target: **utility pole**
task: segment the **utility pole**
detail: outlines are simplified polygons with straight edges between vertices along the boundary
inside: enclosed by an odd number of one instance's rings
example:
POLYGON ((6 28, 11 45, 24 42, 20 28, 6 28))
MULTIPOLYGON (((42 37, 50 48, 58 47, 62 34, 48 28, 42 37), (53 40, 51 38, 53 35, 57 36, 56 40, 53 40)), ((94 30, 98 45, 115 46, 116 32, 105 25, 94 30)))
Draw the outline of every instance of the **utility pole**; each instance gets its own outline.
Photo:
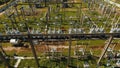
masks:
POLYGON ((33 54, 38 68, 40 67, 39 63, 36 52, 34 46, 32 39, 32 36, 29 30, 29 28, 26 22, 25 21, 25 25, 27 29, 28 33, 28 40, 30 43, 33 54))
POLYGON ((20 16, 18 12, 17 5, 16 3, 14 6, 14 7, 18 17, 19 21, 21 21, 20 18, 20 16))
POLYGON ((14 13, 12 13, 12 14, 7 17, 10 19, 10 20, 12 24, 12 27, 15 28, 15 24, 13 24, 17 21, 13 20, 13 17, 14 13))
POLYGON ((79 17, 78 22, 81 23, 81 27, 82 25, 82 3, 81 3, 78 9, 78 14, 79 12, 78 19, 79 17))
POLYGON ((25 14, 24 7, 21 7, 20 9, 22 17, 23 17, 23 21, 24 20, 26 19, 25 14))
POLYGON ((61 3, 63 3, 62 7, 64 8, 68 8, 68 4, 67 1, 69 0, 63 0, 63 2, 61 3))
POLYGON ((97 63, 98 67, 101 60, 105 54, 111 43, 113 39, 113 35, 112 37, 111 35, 108 41, 103 50, 103 52, 102 52, 100 57, 97 63))
POLYGON ((44 0, 45 6, 46 8, 47 6, 47 0, 44 0))
POLYGON ((6 52, 4 50, 1 45, 0 43, 0 49, 4 55, 5 56, 7 56, 6 52))
POLYGON ((6 4, 7 8, 8 7, 7 0, 4 0, 6 4))
POLYGON ((71 36, 69 36, 69 48, 68 53, 69 51, 68 56, 68 67, 71 63, 71 47, 72 43, 71 36))
POLYGON ((10 68, 10 64, 9 63, 5 57, 5 55, 4 57, 1 51, 0 50, 0 55, 1 61, 2 59, 5 63, 5 66, 7 66, 7 68, 10 68))
POLYGON ((36 19, 34 15, 35 15, 35 13, 33 7, 31 3, 33 3, 29 0, 28 0, 28 4, 32 12, 31 14, 33 15, 35 21, 35 19, 36 19))
POLYGON ((7 56, 1 45, 0 46, 0 57, 2 61, 3 59, 3 63, 4 62, 6 67, 8 68, 12 68, 11 67, 7 59, 7 56))

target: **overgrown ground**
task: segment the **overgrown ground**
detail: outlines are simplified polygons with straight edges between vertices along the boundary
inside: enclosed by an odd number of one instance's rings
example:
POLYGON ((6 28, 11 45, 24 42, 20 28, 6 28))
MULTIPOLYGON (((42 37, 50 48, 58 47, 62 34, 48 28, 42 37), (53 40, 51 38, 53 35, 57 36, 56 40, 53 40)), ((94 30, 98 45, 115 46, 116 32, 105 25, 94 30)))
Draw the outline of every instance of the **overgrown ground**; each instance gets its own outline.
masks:
MULTIPOLYGON (((71 61, 71 65, 74 67, 79 66, 77 67, 81 67, 79 68, 83 67, 84 62, 88 61, 90 65, 90 67, 95 68, 96 66, 97 61, 99 56, 100 56, 101 53, 104 48, 105 44, 105 40, 80 40, 82 41, 78 41, 77 43, 79 46, 77 47, 82 48, 84 48, 85 49, 86 47, 86 52, 90 53, 88 52, 91 50, 93 54, 91 57, 87 58, 83 57, 85 58, 81 58, 77 59, 77 58, 75 59, 74 57, 71 61), (88 43, 88 45, 85 45, 85 43, 88 43)), ((44 46, 42 42, 41 44, 35 46, 35 47, 37 54, 38 57, 43 57, 41 58, 40 58, 39 62, 41 66, 49 68, 53 67, 52 68, 60 67, 65 68, 68 66, 67 62, 68 64, 68 60, 64 58, 62 59, 55 59, 49 58, 51 59, 45 59, 46 55, 45 57, 45 51, 49 51, 47 50, 51 47, 54 48, 52 47, 57 47, 57 50, 61 50, 62 52, 62 56, 68 56, 68 48, 63 48, 66 46, 70 45, 67 43, 69 42, 64 42, 64 44, 60 44, 56 46, 57 45, 52 44, 54 45, 48 45, 48 46, 47 48, 45 44, 44 46), (64 47, 62 47, 63 45, 64 47)), ((7 55, 12 56, 15 54, 18 54, 16 55, 21 56, 32 57, 33 55, 31 51, 30 45, 29 44, 29 48, 21 47, 13 47, 11 44, 7 43, 2 43, 4 49, 7 54, 7 55)), ((19 66, 19 68, 24 67, 30 66, 31 67, 36 67, 36 64, 34 59, 30 60, 22 60, 22 61, 19 66)), ((72 46, 71 55, 73 58, 75 49, 76 43, 76 41, 74 41, 73 43, 72 41, 72 46)), ((120 43, 118 43, 114 49, 114 51, 118 51, 120 49, 119 44, 120 46, 120 43)), ((107 63, 107 59, 102 59, 101 63, 102 63, 103 68, 105 67, 103 66, 107 63)), ((10 63, 11 61, 11 65, 14 65, 16 61, 11 60, 10 63)), ((113 42, 118 42, 118 40, 114 40, 113 42)), ((61 57, 56 55, 56 57, 60 58, 61 57)), ((4 66, 3 62, 1 65, 4 66)))
MULTIPOLYGON (((62 8, 58 9, 56 6, 56 4, 51 7, 54 8, 50 11, 52 11, 50 14, 51 17, 49 23, 48 23, 50 28, 51 26, 52 30, 55 26, 58 30, 59 27, 53 24, 55 22, 59 22, 56 24, 63 23, 59 25, 61 25, 62 28, 63 26, 65 30, 66 30, 71 27, 76 27, 71 25, 69 20, 74 20, 78 21, 73 24, 78 24, 78 27, 84 28, 88 33, 89 29, 93 23, 91 23, 87 24, 88 19, 84 19, 83 23, 80 23, 78 18, 81 17, 81 12, 79 12, 82 10, 83 13, 89 16, 92 20, 93 21, 100 27, 101 25, 108 26, 110 25, 110 26, 110 27, 106 27, 106 32, 109 32, 111 26, 110 23, 111 23, 111 20, 114 16, 114 14, 112 14, 107 23, 107 25, 103 25, 105 24, 101 22, 107 21, 106 20, 107 16, 109 14, 107 14, 99 20, 98 21, 98 16, 103 16, 103 15, 99 9, 97 8, 90 10, 88 8, 86 3, 83 4, 83 5, 81 10, 78 9, 80 9, 80 4, 73 5, 73 7, 71 8, 62 8), (61 18, 55 19, 56 16, 58 16, 60 15, 63 17, 61 18), (62 22, 61 21, 62 18, 62 22), (73 18, 70 18, 71 17, 73 18)), ((81 48, 87 49, 85 50, 89 52, 90 50, 93 52, 93 56, 89 59, 88 57, 87 59, 85 58, 76 59, 72 58, 70 66, 71 64, 74 68, 75 67, 83 68, 83 65, 85 61, 88 61, 90 64, 90 68, 96 68, 96 64, 99 56, 100 56, 103 49, 105 45, 105 41, 107 40, 99 40, 93 39, 95 40, 85 40, 73 41, 72 44, 71 56, 74 56, 75 47, 76 45, 80 45, 80 49, 81 48), (85 44, 87 43, 88 45, 85 44)), ((42 57, 39 61, 41 67, 44 68, 67 68, 68 64, 68 60, 64 58, 62 59, 45 59, 44 52, 47 51, 48 51, 49 47, 55 47, 59 46, 61 47, 58 47, 59 50, 63 50, 62 51, 63 56, 68 56, 68 48, 69 43, 66 41, 65 40, 64 44, 60 44, 56 46, 56 45, 53 44, 53 45, 46 46, 46 42, 40 42, 40 44, 35 46, 36 51, 38 56, 41 57, 42 57), (67 47, 66 48, 62 47, 63 46, 67 47)), ((48 9, 46 6, 45 8, 35 9, 35 15, 25 16, 27 20, 28 18, 29 20, 27 22, 30 27, 34 27, 35 29, 39 28, 41 29, 41 33, 45 31, 44 30, 46 26, 46 21, 45 14, 47 13, 48 9), (38 26, 36 26, 36 24, 41 24, 38 26)), ((28 48, 22 47, 14 47, 9 43, 2 43, 2 45, 7 54, 7 55, 12 56, 15 54, 16 54, 19 56, 33 56, 29 43, 27 43, 29 47, 28 48)), ((1 23, 0 28, 0 33, 1 31, 4 35, 5 34, 3 22, 4 22, 8 24, 10 28, 12 28, 12 24, 8 17, 4 15, 0 15, 0 21, 1 23)), ((32 67, 36 68, 35 60, 22 60, 22 61, 19 66, 19 68, 28 67, 32 67)), ((20 13, 20 9, 18 13, 20 15, 20 19, 20 21, 18 16, 15 17, 17 24, 24 24, 24 22, 26 22, 20 13)), ((26 10, 25 10, 27 14, 28 10, 32 10, 28 9, 28 5, 23 4, 19 3, 21 4, 16 7, 19 9, 23 6, 24 6, 26 10)), ((118 43, 114 49, 114 51, 118 51, 120 49, 119 44, 120 46, 119 40, 112 41, 118 43)), ((107 61, 107 59, 106 58, 101 61, 102 62, 102 66, 99 68, 105 68, 105 65, 107 61)), ((14 65, 16 60, 12 60, 10 61, 12 66, 14 65)), ((2 62, 0 62, 0 67, 3 68, 4 68, 4 63, 2 62)), ((17 27, 22 31, 22 30, 24 31, 23 27, 19 27, 21 26, 17 27)), ((12 10, 15 9, 14 7, 11 7, 12 10)), ((97 7, 99 6, 97 5, 96 5, 97 7)), ((116 20, 118 18, 117 16, 116 20)), ((60 4, 59 6, 61 6, 60 4)), ((10 10, 9 8, 8 10, 10 10)), ((67 31, 66 33, 68 33, 67 31)), ((57 57, 59 57, 58 55, 57 57)))

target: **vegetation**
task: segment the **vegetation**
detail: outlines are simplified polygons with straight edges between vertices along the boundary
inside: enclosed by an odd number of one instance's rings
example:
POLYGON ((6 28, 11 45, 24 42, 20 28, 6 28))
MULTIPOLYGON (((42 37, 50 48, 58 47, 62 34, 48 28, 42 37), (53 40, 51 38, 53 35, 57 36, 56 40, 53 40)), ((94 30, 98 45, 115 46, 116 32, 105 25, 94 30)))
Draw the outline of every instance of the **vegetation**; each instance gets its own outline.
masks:
MULTIPOLYGON (((72 4, 74 5, 68 4, 69 7, 65 8, 62 7, 62 4, 53 4, 49 6, 47 3, 47 7, 36 8, 34 4, 33 3, 29 5, 28 3, 23 3, 19 2, 17 6, 13 6, 6 10, 8 13, 1 15, 0 16, 0 33, 1 31, 4 35, 5 33, 5 24, 11 29, 12 29, 14 24, 16 28, 18 28, 22 33, 27 32, 25 25, 25 23, 27 23, 29 27, 33 27, 35 29, 39 28, 40 29, 39 31, 44 34, 46 27, 50 28, 53 30, 54 28, 59 29, 59 28, 63 28, 67 31, 65 32, 67 35, 69 27, 70 28, 84 28, 84 29, 88 34, 91 27, 96 24, 98 28, 102 26, 105 27, 106 32, 110 32, 111 22, 114 16, 114 14, 113 12, 109 18, 108 19, 109 14, 105 13, 107 14, 100 13, 103 12, 99 9, 97 4, 95 8, 91 8, 94 7, 92 4, 91 7, 90 7, 88 3, 83 2, 81 9, 80 8, 80 4, 72 4), (24 13, 23 15, 20 9, 22 8, 20 7, 24 7, 24 13), (13 14, 13 17, 10 18, 10 15, 13 14), (17 7, 18 11, 18 12, 15 10, 17 7), (104 22, 107 22, 105 25, 104 22), (21 27, 20 24, 23 24, 21 27), (32 8, 29 7, 32 6, 32 8), (49 11, 51 12, 49 13, 48 11, 49 11), (47 14, 49 16, 47 17, 47 14), (47 9, 51 9, 49 10, 47 9), (14 13, 13 11, 14 10, 14 13)), ((50 55, 46 56, 44 53, 48 50, 49 52, 49 49, 46 49, 51 45, 47 45, 46 42, 44 42, 40 42, 40 44, 34 47, 37 53, 37 56, 40 57, 39 61, 41 68, 66 68, 71 66, 72 68, 76 67, 81 68, 83 68, 83 66, 86 61, 90 64, 90 68, 96 68, 98 58, 100 55, 102 51, 103 48, 104 50, 105 41, 107 40, 103 39, 102 40, 92 39, 93 40, 85 39, 78 39, 80 40, 75 40, 71 42, 72 46, 71 47, 71 56, 72 56, 70 64, 68 65, 68 50, 69 42, 67 41, 64 42, 64 44, 59 44, 67 47, 65 48, 63 48, 62 54, 64 57, 59 56, 56 54, 54 54, 58 56, 54 57, 50 58, 45 58, 49 56, 50 55), (75 48, 77 45, 81 47, 79 48, 84 48, 86 53, 85 56, 80 53, 79 57, 74 55, 75 50, 76 50, 75 48), (46 47, 47 48, 43 48, 41 43, 45 43, 44 44, 43 46, 46 47), (93 55, 90 55, 90 51, 92 51, 93 55), (44 51, 41 51, 42 50, 44 51)), ((33 57, 33 53, 32 55, 30 44, 27 43, 29 42, 23 42, 26 43, 28 47, 14 47, 9 43, 2 43, 3 47, 8 55, 11 57, 12 57, 15 55, 27 57, 33 57)), ((22 60, 19 66, 19 68, 28 67, 34 67, 36 68, 35 60, 33 59, 24 59, 26 60, 22 60)), ((102 63, 100 68, 106 68, 107 58, 103 58, 101 62, 102 63)), ((118 51, 120 49, 119 44, 120 46, 119 40, 113 40, 113 42, 117 42, 118 43, 114 50, 114 51, 118 51)), ((16 60, 11 59, 10 62, 10 63, 13 67, 16 61, 16 60)), ((1 68, 5 67, 4 63, 0 60, 0 66, 1 68)), ((1 1, 1 4, 6 3, 2 1, 4 0, 1 1)), ((112 66, 114 64, 113 61, 111 62, 112 66)), ((44 6, 43 4, 45 3, 42 3, 43 7, 44 6)), ((117 16, 116 21, 118 18, 117 16)), ((54 43, 53 41, 52 43, 54 43)), ((54 45, 56 45, 55 43, 54 45)))
POLYGON ((11 0, 0 0, 0 5, 1 5, 10 1, 11 0))

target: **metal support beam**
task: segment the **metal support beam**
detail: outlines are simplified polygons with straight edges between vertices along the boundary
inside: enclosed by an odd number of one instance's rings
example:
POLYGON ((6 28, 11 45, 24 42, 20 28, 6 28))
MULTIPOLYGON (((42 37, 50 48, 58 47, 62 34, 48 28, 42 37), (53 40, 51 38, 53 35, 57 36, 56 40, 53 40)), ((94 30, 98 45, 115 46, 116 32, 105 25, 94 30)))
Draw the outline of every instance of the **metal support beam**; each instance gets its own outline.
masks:
POLYGON ((14 7, 18 17, 19 21, 21 21, 18 9, 17 8, 18 5, 16 4, 15 3, 14 7))
POLYGON ((20 10, 23 20, 27 19, 26 18, 25 14, 24 7, 21 7, 20 10))
POLYGON ((2 51, 3 55, 6 56, 7 56, 6 52, 4 51, 1 45, 0 46, 0 51, 2 51))
POLYGON ((113 40, 113 36, 111 36, 108 41, 108 42, 105 46, 102 53, 101 54, 101 55, 97 63, 98 67, 101 60, 105 54, 112 41, 113 40))
POLYGON ((40 67, 39 63, 36 52, 32 41, 31 36, 29 33, 28 36, 31 47, 34 57, 36 61, 37 67, 39 68, 40 67))
POLYGON ((1 45, 0 46, 0 56, 1 60, 6 64, 4 65, 8 68, 12 68, 11 67, 9 63, 6 58, 6 54, 1 45))
POLYGON ((38 68, 40 67, 38 59, 36 53, 32 39, 32 37, 29 30, 27 23, 25 23, 25 25, 28 31, 28 39, 31 46, 32 51, 36 62, 38 68))
POLYGON ((68 53, 69 51, 68 56, 68 65, 72 64, 71 63, 71 49, 72 41, 70 36, 69 39, 69 49, 68 53))
POLYGON ((6 59, 5 56, 4 57, 1 51, 0 50, 0 55, 1 61, 2 59, 4 63, 5 61, 5 66, 8 68, 10 68, 10 64, 9 63, 6 59))

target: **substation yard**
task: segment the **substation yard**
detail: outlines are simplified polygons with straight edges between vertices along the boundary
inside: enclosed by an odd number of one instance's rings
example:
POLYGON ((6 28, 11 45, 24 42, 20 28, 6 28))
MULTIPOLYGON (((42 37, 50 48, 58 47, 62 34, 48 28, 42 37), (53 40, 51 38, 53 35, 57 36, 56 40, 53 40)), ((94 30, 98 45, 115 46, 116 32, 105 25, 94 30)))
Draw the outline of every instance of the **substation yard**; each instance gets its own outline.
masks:
MULTIPOLYGON (((33 2, 28 0, 27 2, 23 2, 19 1, 15 2, 15 4, 11 1, 12 5, 4 10, 4 11, 0 13, 0 68, 7 68, 5 67, 12 68, 97 68, 95 67, 104 68, 120 67, 120 39, 119 41, 120 35, 120 15, 119 11, 120 7, 119 7, 115 5, 109 4, 109 2, 93 0, 89 1, 85 0, 70 0, 63 2, 58 1, 54 1, 38 2, 33 2)), ((9 5, 9 3, 5 5, 9 5)))

